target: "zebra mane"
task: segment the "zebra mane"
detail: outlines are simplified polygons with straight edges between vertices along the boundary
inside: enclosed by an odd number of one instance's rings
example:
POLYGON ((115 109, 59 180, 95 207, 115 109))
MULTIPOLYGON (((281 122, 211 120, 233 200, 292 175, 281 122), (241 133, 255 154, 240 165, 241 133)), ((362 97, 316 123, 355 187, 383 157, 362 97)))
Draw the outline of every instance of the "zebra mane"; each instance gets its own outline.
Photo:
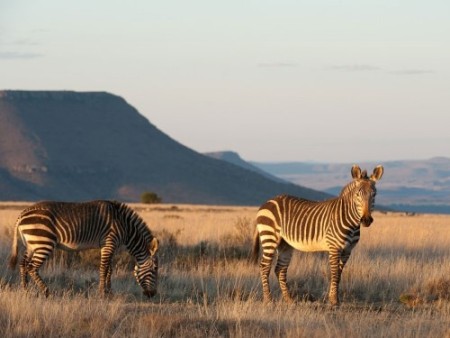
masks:
POLYGON ((367 172, 367 170, 363 170, 361 174, 361 179, 369 179, 367 172))
POLYGON ((136 230, 142 234, 146 234, 150 236, 149 240, 151 241, 154 237, 150 229, 146 223, 140 215, 133 209, 125 203, 115 201, 111 202, 114 204, 120 216, 123 217, 127 224, 128 227, 134 225, 136 230))
POLYGON ((361 178, 355 179, 353 180, 343 187, 339 196, 340 197, 346 196, 348 194, 356 188, 360 188, 363 181, 364 182, 369 182, 370 180, 370 178, 368 176, 366 171, 364 170, 362 173, 361 178))
POLYGON ((356 179, 350 182, 342 188, 341 192, 339 196, 339 197, 343 197, 350 193, 352 191, 357 187, 360 185, 359 182, 365 179, 364 177, 360 179, 356 179))

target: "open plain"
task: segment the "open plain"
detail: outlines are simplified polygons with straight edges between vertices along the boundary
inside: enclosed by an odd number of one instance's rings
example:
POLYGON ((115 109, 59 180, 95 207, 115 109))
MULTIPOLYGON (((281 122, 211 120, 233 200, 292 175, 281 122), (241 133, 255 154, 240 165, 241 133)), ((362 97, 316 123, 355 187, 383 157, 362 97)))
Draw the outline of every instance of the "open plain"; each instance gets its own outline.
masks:
POLYGON ((361 239, 344 270, 340 290, 342 305, 334 310, 325 302, 329 276, 327 254, 296 252, 288 272, 288 281, 296 304, 286 304, 280 298, 279 287, 272 273, 271 283, 276 301, 268 305, 263 304, 258 267, 247 262, 254 228, 255 207, 239 207, 162 204, 151 205, 131 204, 161 241, 158 295, 149 300, 143 295, 132 274, 133 263, 126 251, 117 252, 112 279, 113 296, 104 299, 97 294, 99 251, 87 251, 80 253, 58 253, 40 270, 51 290, 49 298, 41 297, 32 282, 27 293, 19 287, 19 270, 10 271, 7 266, 15 220, 22 209, 30 204, 22 202, 2 202, 0 208, 0 337, 256 337, 450 337, 450 216, 375 212, 372 226, 361 230, 361 239))

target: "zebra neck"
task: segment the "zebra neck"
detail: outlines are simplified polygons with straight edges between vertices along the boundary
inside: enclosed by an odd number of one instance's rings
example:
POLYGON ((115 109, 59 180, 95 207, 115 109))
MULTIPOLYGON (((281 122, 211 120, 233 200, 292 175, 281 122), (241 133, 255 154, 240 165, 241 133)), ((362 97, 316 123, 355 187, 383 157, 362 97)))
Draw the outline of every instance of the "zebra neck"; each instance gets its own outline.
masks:
POLYGON ((149 257, 150 256, 149 245, 151 241, 151 240, 144 239, 146 240, 141 239, 138 243, 129 243, 127 246, 129 252, 136 260, 139 264, 141 264, 146 261, 149 257))
POLYGON ((360 221, 361 217, 358 212, 356 203, 355 203, 347 198, 341 196, 336 199, 334 208, 335 212, 335 219, 337 223, 344 227, 353 231, 360 228, 360 221))

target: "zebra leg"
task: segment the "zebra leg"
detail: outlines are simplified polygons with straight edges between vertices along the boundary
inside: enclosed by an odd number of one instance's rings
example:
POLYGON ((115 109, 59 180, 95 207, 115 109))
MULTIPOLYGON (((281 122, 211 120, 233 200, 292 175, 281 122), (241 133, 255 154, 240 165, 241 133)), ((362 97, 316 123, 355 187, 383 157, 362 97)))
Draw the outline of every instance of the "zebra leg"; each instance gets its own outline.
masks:
POLYGON ((272 298, 270 290, 269 280, 269 276, 273 259, 274 253, 269 253, 271 254, 264 254, 262 258, 261 257, 260 268, 260 273, 263 290, 263 297, 264 303, 268 303, 272 301, 272 298))
POLYGON ((105 290, 107 293, 111 293, 111 280, 112 268, 110 263, 109 268, 106 274, 105 283, 105 290))
POLYGON ((28 254, 29 253, 25 252, 23 257, 20 263, 20 276, 21 286, 25 289, 27 288, 28 284, 28 265, 29 263, 28 254))
POLYGON ((339 266, 340 274, 342 274, 342 272, 350 256, 350 253, 342 252, 340 257, 339 266))
POLYGON ((28 272, 31 277, 39 288, 40 288, 42 292, 47 298, 49 294, 49 290, 47 286, 39 274, 39 269, 49 256, 52 253, 53 249, 41 248, 43 249, 36 249, 33 254, 29 261, 28 268, 28 272))
POLYGON ((99 292, 104 295, 111 293, 111 268, 112 258, 114 254, 114 245, 110 243, 105 245, 101 249, 101 256, 100 271, 99 292))
POLYGON ((293 302, 288 290, 286 281, 287 279, 287 270, 292 257, 293 248, 282 239, 278 247, 278 256, 277 263, 275 269, 275 273, 278 279, 284 300, 289 303, 293 302))
POLYGON ((263 295, 264 303, 268 303, 272 301, 269 282, 269 276, 271 269, 273 259, 280 239, 279 236, 275 230, 273 225, 265 225, 263 221, 257 225, 257 230, 259 234, 261 246, 261 251, 262 251, 260 263, 260 273, 263 291, 263 295))
POLYGON ((329 301, 331 305, 335 306, 339 305, 339 284, 341 276, 343 265, 341 267, 340 258, 340 251, 334 250, 329 252, 329 260, 331 275, 329 295, 329 301))

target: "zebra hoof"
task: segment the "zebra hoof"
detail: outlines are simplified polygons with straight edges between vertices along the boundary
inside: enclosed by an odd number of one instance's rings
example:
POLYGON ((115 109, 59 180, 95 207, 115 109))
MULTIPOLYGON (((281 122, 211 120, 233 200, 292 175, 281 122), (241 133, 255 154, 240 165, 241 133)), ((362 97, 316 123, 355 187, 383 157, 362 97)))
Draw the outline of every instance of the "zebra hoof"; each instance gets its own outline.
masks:
POLYGON ((340 309, 340 304, 338 303, 336 304, 329 304, 328 308, 329 308, 330 311, 338 311, 336 310, 340 309))
POLYGON ((112 299, 114 296, 113 292, 109 291, 108 292, 104 292, 102 295, 103 298, 108 299, 112 299))
POLYGON ((144 290, 143 293, 146 297, 151 298, 155 296, 156 294, 156 290, 144 290))
POLYGON ((110 289, 106 290, 104 289, 100 289, 99 291, 99 295, 104 298, 109 299, 113 297, 113 294, 111 290, 110 289))

